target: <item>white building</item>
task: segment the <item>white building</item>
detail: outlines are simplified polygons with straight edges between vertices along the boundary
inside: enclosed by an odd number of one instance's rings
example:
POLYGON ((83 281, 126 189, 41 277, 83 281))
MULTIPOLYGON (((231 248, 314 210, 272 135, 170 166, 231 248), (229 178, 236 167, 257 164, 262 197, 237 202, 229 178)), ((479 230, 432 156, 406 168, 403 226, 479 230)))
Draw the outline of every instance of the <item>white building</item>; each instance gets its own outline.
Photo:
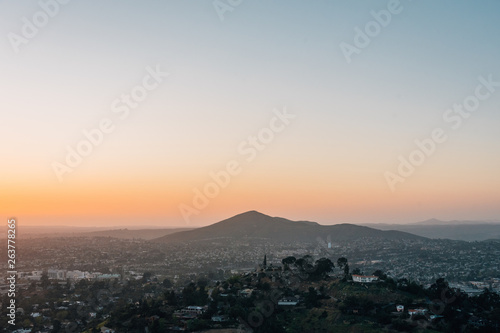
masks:
POLYGON ((69 271, 67 272, 67 276, 69 279, 76 280, 83 279, 85 276, 84 272, 76 270, 74 271, 69 271))
POLYGON ((41 280, 42 274, 43 276, 43 271, 33 271, 32 270, 31 275, 24 276, 29 280, 33 280, 37 281, 41 280))
POLYGON ((415 309, 410 309, 409 308, 408 313, 410 316, 417 315, 425 315, 425 313, 429 310, 422 308, 419 308, 415 309))
POLYGON ((99 280, 112 279, 120 279, 121 277, 121 275, 119 274, 102 274, 95 277, 99 280))
POLYGON ((370 283, 378 281, 379 278, 376 276, 355 275, 354 275, 352 275, 352 278, 354 282, 366 283, 370 283))
POLYGON ((65 270, 61 270, 49 269, 47 272, 49 280, 50 279, 62 280, 66 279, 66 272, 65 270))
POLYGON ((189 313, 198 315, 203 314, 204 310, 206 310, 202 307, 198 306, 189 306, 180 311, 184 313, 189 313))
POLYGON ((284 298, 278 301, 278 305, 287 306, 294 306, 298 304, 298 300, 294 297, 287 297, 289 298, 284 298))

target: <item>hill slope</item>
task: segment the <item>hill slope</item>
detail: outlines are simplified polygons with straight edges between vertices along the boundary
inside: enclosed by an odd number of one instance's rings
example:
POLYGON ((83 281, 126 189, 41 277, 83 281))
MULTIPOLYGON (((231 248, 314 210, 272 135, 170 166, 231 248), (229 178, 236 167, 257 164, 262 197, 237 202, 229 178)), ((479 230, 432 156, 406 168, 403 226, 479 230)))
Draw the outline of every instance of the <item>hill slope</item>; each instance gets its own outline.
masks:
POLYGON ((343 224, 327 226, 313 222, 303 221, 293 221, 277 217, 273 217, 254 211, 249 211, 211 225, 193 230, 181 232, 161 237, 153 240, 159 242, 184 242, 223 238, 235 239, 250 238, 270 239, 275 241, 288 242, 292 241, 307 242, 317 241, 318 236, 325 240, 328 236, 332 241, 339 240, 354 240, 365 237, 387 239, 418 239, 422 237, 398 231, 383 231, 367 227, 350 224, 343 224))

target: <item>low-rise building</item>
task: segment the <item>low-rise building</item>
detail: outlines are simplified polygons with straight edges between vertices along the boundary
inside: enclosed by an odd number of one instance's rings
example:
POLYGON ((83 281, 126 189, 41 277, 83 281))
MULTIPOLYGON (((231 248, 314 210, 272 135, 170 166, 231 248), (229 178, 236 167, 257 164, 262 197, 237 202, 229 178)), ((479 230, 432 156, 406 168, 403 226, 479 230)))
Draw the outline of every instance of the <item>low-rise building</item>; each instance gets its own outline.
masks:
POLYGON ((367 283, 377 282, 379 278, 376 276, 355 275, 352 275, 352 278, 354 282, 367 283))
POLYGON ((408 313, 410 316, 417 315, 425 315, 425 313, 429 310, 422 308, 419 308, 415 309, 410 309, 409 308, 408 313))
POLYGON ((294 297, 285 297, 287 298, 283 298, 278 301, 278 305, 285 306, 294 306, 298 304, 298 300, 294 297))

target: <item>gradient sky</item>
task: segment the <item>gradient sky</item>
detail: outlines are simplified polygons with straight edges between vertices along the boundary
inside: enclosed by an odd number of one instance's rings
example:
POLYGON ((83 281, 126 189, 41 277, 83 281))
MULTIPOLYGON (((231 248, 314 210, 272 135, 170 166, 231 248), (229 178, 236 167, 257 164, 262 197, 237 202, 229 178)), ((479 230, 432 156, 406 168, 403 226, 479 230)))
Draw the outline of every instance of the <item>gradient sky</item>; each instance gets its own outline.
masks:
POLYGON ((220 19, 212 1, 73 1, 59 7, 59 11, 15 52, 9 37, 23 34, 24 16, 29 22, 41 9, 38 1, 0 1, 0 116, 1 164, 0 214, 4 219, 13 216, 26 225, 133 225, 192 226, 209 224, 248 210, 257 210, 270 215, 329 224, 344 222, 373 222, 406 223, 430 218, 500 220, 500 86, 455 130, 442 118, 446 110, 475 92, 480 75, 500 82, 499 1, 400 1, 401 12, 395 15, 348 64, 339 46, 343 42, 354 45, 355 30, 374 20, 370 12, 387 9, 389 1, 243 1, 220 19), (434 128, 442 128, 449 138, 392 192, 383 174, 398 171, 398 156, 408 157, 416 148, 414 141, 428 138, 434 128), (81 164, 59 182, 51 164, 65 161, 68 146, 74 147, 85 138, 81 130, 96 128, 103 118, 112 119, 115 127, 81 164), (193 207, 194 188, 203 189, 211 180, 209 173, 224 169, 230 160, 238 161, 241 172, 196 214, 184 220, 179 208, 181 204, 193 207), (111 108, 112 102, 141 83, 148 67, 158 66, 170 75, 122 120, 111 108), (250 163, 237 147, 269 125, 274 111, 284 109, 296 116, 250 163))

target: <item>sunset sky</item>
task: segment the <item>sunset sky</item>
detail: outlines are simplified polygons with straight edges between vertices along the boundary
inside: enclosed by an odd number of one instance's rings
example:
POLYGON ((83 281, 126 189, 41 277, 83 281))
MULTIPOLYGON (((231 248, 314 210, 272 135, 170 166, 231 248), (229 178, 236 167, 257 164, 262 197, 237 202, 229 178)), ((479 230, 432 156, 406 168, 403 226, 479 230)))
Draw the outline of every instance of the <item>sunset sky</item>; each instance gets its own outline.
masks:
POLYGON ((327 1, 231 1, 180 1, 71 1, 65 5, 54 0, 20 1, 0 1, 0 114, 1 164, 0 216, 5 219, 14 216, 24 225, 127 226, 197 226, 210 224, 250 209, 295 220, 312 220, 323 224, 383 222, 404 223, 435 218, 446 220, 500 220, 500 26, 498 1, 327 1), (428 156, 417 152, 416 140, 427 142, 437 128, 444 138, 428 156), (400 176, 400 157, 407 159, 421 158, 409 176, 400 176), (87 153, 71 167, 67 162, 69 151, 79 149, 87 153), (234 172, 216 184, 210 175, 229 168, 234 172), (388 172, 404 180, 389 185, 388 172), (474 111, 453 111, 453 106, 463 104, 474 111), (84 131, 95 134, 96 145, 89 143, 84 131), (138 100, 125 101, 133 92, 138 100))

